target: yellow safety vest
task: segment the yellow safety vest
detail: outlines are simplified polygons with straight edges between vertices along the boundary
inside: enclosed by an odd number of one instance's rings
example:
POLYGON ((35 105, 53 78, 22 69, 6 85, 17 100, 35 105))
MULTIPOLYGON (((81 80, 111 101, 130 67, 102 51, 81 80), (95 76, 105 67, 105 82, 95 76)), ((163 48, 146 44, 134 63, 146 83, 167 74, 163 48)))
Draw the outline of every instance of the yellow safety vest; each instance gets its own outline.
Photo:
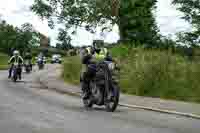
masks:
POLYGON ((105 48, 101 48, 101 50, 99 54, 97 53, 95 53, 95 57, 97 60, 101 60, 105 58, 107 56, 108 50, 105 48))
MULTIPOLYGON (((101 49, 100 53, 95 53, 94 58, 98 60, 100 60, 104 59, 107 55, 108 51, 107 48, 101 48, 101 49)), ((89 54, 93 54, 91 52, 91 48, 89 47, 86 48, 86 49, 88 53, 89 54)))
MULTIPOLYGON (((108 50, 105 48, 101 48, 101 50, 99 54, 98 53, 94 53, 96 54, 92 57, 95 57, 93 59, 98 61, 102 60, 107 56, 108 50)), ((86 67, 85 64, 82 64, 82 70, 80 71, 85 72, 86 71, 86 67)), ((89 54, 93 54, 91 52, 91 48, 89 47, 87 47, 86 49, 88 53, 89 54)))

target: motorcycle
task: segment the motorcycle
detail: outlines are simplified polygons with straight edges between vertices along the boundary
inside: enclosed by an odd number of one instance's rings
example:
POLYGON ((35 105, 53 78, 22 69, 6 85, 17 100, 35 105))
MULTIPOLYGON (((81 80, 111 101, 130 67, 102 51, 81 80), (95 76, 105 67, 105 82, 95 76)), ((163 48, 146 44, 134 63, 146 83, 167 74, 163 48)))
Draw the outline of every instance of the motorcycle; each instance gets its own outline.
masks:
POLYGON ((115 79, 116 73, 117 68, 115 63, 112 61, 102 61, 95 65, 96 74, 94 78, 91 81, 90 79, 89 87, 90 91, 88 92, 90 93, 88 98, 86 99, 82 99, 83 101, 83 103, 86 108, 90 108, 95 104, 99 106, 105 106, 107 111, 110 112, 114 112, 116 109, 118 105, 120 94, 120 88, 119 88, 117 80, 115 79))
POLYGON ((16 83, 17 79, 19 79, 20 73, 20 68, 18 64, 16 62, 13 66, 12 70, 12 74, 11 77, 13 78, 11 78, 14 83, 15 81, 16 83))
POLYGON ((30 73, 31 71, 31 62, 27 60, 25 63, 25 69, 26 73, 30 73))

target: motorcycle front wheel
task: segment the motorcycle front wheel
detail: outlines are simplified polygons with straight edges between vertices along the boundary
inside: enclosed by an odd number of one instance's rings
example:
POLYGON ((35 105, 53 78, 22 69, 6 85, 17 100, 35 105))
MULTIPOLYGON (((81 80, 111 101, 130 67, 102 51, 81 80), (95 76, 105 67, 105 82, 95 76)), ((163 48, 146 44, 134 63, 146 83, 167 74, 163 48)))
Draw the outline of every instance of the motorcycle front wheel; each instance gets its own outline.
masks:
MULTIPOLYGON (((93 104, 92 96, 90 96, 86 99, 87 98, 83 98, 83 95, 82 98, 83 104, 85 108, 92 108, 94 103, 93 104)), ((83 94, 84 96, 84 92, 82 92, 82 96, 83 94)), ((81 86, 82 86, 82 85, 81 84, 81 86)))
POLYGON ((17 80, 17 75, 16 74, 12 76, 14 77, 12 78, 13 82, 16 82, 17 80))
POLYGON ((87 98, 89 99, 83 99, 83 103, 85 108, 92 108, 93 104, 92 100, 90 99, 92 98, 87 98))
POLYGON ((119 86, 115 83, 113 83, 109 92, 109 94, 107 94, 107 99, 105 104, 106 110, 106 111, 110 112, 114 112, 115 111, 117 107, 119 102, 120 92, 119 86))

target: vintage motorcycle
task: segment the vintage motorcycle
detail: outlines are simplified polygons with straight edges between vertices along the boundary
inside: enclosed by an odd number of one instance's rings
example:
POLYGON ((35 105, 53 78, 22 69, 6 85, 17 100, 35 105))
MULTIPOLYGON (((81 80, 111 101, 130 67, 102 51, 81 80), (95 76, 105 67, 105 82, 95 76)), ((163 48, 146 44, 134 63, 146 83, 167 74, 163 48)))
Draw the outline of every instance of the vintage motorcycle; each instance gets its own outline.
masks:
POLYGON ((30 73, 32 68, 31 67, 31 62, 32 61, 26 60, 24 65, 26 73, 30 73))
POLYGON ((20 70, 21 72, 20 68, 21 69, 19 65, 16 63, 14 63, 13 66, 11 76, 12 81, 15 82, 20 78, 20 72, 21 74, 20 70))
POLYGON ((112 61, 102 61, 94 65, 94 69, 96 70, 96 73, 94 78, 90 80, 89 84, 90 94, 88 98, 86 99, 82 99, 83 101, 84 106, 88 108, 88 107, 90 108, 95 104, 99 106, 105 106, 107 111, 110 112, 111 112, 115 111, 118 105, 120 94, 120 90, 116 77, 118 70, 119 70, 116 64, 112 61))

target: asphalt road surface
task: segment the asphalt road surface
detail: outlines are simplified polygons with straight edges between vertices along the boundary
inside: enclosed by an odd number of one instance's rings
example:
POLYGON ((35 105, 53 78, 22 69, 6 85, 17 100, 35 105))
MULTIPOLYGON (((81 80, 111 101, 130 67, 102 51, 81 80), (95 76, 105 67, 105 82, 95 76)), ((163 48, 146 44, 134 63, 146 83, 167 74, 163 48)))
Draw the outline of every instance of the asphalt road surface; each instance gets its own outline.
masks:
POLYGON ((0 133, 200 133, 200 120, 194 119, 173 115, 165 114, 154 112, 142 110, 135 109, 131 109, 119 107, 116 112, 112 113, 106 112, 103 108, 97 107, 93 109, 89 110, 84 109, 80 99, 71 96, 58 94, 58 93, 44 89, 37 83, 38 75, 37 73, 29 74, 30 75, 24 74, 23 79, 21 82, 14 83, 7 79, 7 71, 1 71, 0 74, 0 133))

